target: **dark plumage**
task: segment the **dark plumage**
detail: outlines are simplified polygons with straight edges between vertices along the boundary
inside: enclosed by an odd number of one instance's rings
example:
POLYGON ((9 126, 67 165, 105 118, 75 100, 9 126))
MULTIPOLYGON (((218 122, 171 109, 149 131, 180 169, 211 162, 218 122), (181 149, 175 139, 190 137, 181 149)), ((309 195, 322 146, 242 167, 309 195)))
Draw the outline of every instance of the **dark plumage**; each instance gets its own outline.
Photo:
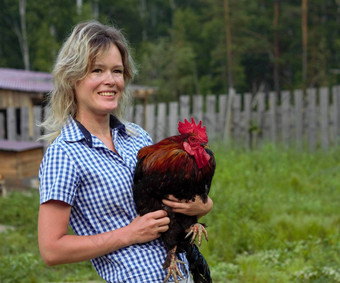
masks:
POLYGON ((186 232, 193 225, 197 223, 197 217, 172 212, 170 208, 165 206, 161 201, 169 195, 173 195, 180 200, 194 200, 196 196, 200 196, 206 203, 216 165, 213 153, 207 146, 208 139, 205 131, 205 127, 201 128, 201 121, 197 126, 192 118, 192 124, 185 120, 185 123, 179 122, 179 129, 180 135, 169 137, 155 144, 141 149, 138 154, 138 160, 135 171, 133 192, 135 201, 137 206, 137 212, 141 215, 164 208, 167 211, 170 218, 169 230, 162 234, 162 238, 168 251, 163 267, 169 271, 166 282, 172 274, 177 279, 178 274, 175 267, 178 262, 175 257, 178 252, 186 251, 190 271, 192 274, 195 282, 212 282, 210 275, 209 268, 206 261, 196 245, 193 243, 195 235, 191 241, 187 236, 186 232))

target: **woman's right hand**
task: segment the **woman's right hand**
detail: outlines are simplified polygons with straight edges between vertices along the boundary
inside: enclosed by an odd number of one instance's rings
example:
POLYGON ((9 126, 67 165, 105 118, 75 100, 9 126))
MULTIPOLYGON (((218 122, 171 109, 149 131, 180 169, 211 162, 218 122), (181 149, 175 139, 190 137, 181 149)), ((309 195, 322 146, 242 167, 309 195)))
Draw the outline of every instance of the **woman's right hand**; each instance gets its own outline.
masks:
POLYGON ((131 236, 131 244, 148 242, 160 237, 161 233, 166 232, 169 228, 170 220, 165 210, 156 210, 158 211, 151 212, 141 216, 138 215, 127 227, 130 231, 129 236, 131 236))
POLYGON ((155 211, 142 216, 138 216, 127 226, 114 230, 94 235, 86 236, 68 235, 68 226, 71 210, 71 206, 60 201, 52 200, 41 205, 39 213, 38 236, 40 252, 45 263, 49 265, 53 265, 84 261, 101 256, 133 244, 140 243, 144 243, 156 239, 164 232, 168 230, 170 221, 166 211, 162 210, 155 211))

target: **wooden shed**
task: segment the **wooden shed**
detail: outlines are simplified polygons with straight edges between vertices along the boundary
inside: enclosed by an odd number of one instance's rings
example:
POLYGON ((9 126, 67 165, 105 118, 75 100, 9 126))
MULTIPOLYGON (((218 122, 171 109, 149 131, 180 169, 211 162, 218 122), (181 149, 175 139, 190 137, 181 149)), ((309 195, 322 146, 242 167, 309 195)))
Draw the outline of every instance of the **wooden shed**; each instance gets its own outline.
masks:
POLYGON ((43 155, 44 149, 43 144, 38 142, 31 142, 0 140, 0 174, 4 179, 6 187, 27 187, 31 186, 31 180, 37 180, 38 176, 39 168, 43 155))
MULTIPOLYGON (((5 121, 6 119, 1 117, 12 117, 16 124, 15 127, 19 130, 20 119, 28 120, 28 137, 20 138, 24 140, 34 140, 35 136, 35 126, 36 122, 34 117, 38 114, 35 113, 36 106, 42 106, 44 103, 47 92, 48 94, 53 88, 52 77, 51 73, 20 70, 16 69, 0 68, 0 139, 2 138, 15 140, 17 135, 9 129, 11 121, 5 121), (24 113, 20 116, 20 109, 27 109, 28 113, 24 113), (8 116, 8 111, 11 111, 8 116)), ((145 113, 147 100, 150 95, 156 93, 156 88, 138 85, 130 85, 129 88, 134 98, 142 100, 145 113)), ((41 114, 43 117, 44 113, 41 114)))

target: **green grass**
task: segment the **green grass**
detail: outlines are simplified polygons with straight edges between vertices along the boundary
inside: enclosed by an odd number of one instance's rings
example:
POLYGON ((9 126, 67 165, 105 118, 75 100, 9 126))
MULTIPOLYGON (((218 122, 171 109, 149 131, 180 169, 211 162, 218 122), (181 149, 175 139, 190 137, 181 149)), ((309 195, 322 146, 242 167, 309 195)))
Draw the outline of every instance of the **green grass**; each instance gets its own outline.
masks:
POLYGON ((340 282, 340 147, 326 152, 320 151, 315 153, 290 149, 280 149, 267 145, 261 149, 250 151, 243 151, 239 149, 224 149, 217 146, 216 155, 217 169, 211 190, 211 196, 214 201, 214 208, 203 220, 208 224, 209 242, 203 243, 201 249, 211 266, 214 282, 294 282, 340 282))
MULTIPOLYGON (((299 150, 276 148, 270 145, 254 151, 246 151, 235 148, 224 148, 218 145, 212 147, 216 155, 217 167, 211 190, 211 196, 214 202, 214 209, 201 220, 208 225, 209 242, 202 242, 201 250, 209 263, 215 283, 224 282, 257 282, 261 283, 282 282, 340 282, 340 147, 326 152, 320 151, 314 153, 299 150)), ((39 205, 39 198, 37 190, 31 190, 25 193, 10 193, 7 198, 0 198, 0 224, 14 226, 16 230, 11 230, 0 234, 0 282, 48 282, 101 281, 89 262, 51 267, 44 266, 39 254, 37 240, 37 220, 39 205)))
POLYGON ((89 262, 85 262, 73 264, 49 267, 44 264, 40 257, 38 246, 37 233, 37 224, 39 205, 39 195, 37 190, 29 190, 24 193, 20 192, 12 192, 5 198, 0 198, 0 205, 1 209, 0 218, 0 224, 12 226, 14 229, 5 232, 0 234, 0 283, 35 282, 60 282, 93 281, 104 282, 97 274, 89 262))

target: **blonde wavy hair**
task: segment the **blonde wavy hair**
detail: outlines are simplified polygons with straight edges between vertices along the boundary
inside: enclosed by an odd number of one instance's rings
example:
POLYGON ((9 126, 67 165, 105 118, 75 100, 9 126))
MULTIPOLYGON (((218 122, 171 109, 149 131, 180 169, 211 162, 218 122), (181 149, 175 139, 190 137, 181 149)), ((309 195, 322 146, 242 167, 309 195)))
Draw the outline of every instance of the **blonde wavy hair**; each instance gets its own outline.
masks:
POLYGON ((77 110, 77 105, 74 93, 74 87, 77 81, 82 80, 90 71, 94 63, 96 58, 105 52, 112 44, 116 45, 121 54, 124 68, 124 75, 125 89, 121 99, 119 105, 113 114, 122 120, 125 108, 129 105, 131 99, 131 95, 127 90, 127 86, 131 81, 136 73, 135 65, 130 53, 128 42, 120 30, 112 26, 104 25, 96 21, 89 21, 77 25, 64 43, 59 53, 52 73, 54 88, 48 95, 48 105, 50 109, 50 114, 41 125, 47 133, 40 138, 50 143, 59 135, 69 116, 75 117, 77 110))

